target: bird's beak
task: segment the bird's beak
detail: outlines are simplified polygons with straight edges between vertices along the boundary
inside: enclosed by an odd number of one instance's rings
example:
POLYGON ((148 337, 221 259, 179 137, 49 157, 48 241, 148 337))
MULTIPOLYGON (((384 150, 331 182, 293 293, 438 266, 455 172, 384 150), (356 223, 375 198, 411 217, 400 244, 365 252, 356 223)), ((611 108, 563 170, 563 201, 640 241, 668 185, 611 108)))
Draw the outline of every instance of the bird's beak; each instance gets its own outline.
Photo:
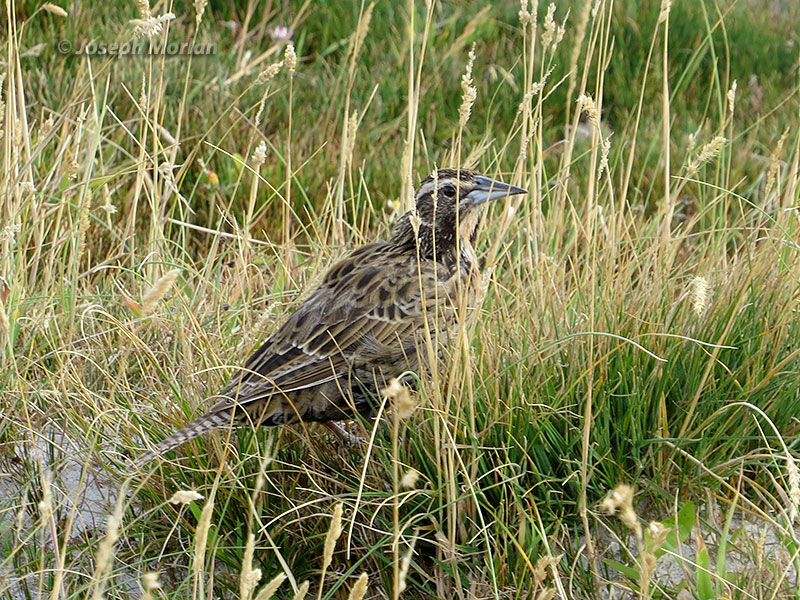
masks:
POLYGON ((477 185, 466 197, 471 203, 474 206, 490 201, 509 196, 529 193, 525 189, 492 179, 488 177, 479 175, 475 177, 477 185))

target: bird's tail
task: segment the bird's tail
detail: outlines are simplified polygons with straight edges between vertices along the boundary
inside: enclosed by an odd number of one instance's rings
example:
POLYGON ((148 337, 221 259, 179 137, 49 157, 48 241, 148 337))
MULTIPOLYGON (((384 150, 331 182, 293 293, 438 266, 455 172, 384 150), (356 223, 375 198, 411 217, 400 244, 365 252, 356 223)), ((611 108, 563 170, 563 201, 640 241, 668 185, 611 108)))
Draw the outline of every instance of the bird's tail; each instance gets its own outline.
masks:
POLYGON ((151 461, 169 451, 197 437, 210 430, 231 425, 231 414, 229 410, 224 410, 207 413, 166 438, 156 445, 153 449, 146 452, 141 455, 133 461, 135 468, 140 469, 151 461))

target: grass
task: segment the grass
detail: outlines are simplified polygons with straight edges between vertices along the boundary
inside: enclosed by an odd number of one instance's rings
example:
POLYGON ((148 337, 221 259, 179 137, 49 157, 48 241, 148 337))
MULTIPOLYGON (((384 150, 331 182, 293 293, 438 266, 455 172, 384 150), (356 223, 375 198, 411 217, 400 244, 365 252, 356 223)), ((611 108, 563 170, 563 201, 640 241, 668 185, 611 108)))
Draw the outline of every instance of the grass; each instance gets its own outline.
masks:
POLYGON ((543 3, 529 22, 516 3, 326 5, 253 1, 207 5, 198 27, 191 3, 155 4, 151 14, 176 14, 156 40, 213 42, 216 53, 202 57, 92 57, 59 54, 57 42, 130 41, 138 7, 72 3, 66 17, 32 2, 4 6, 0 238, 0 598, 269 598, 269 582, 285 574, 276 597, 296 598, 307 580, 309 599, 359 597, 363 585, 369 598, 675 598, 795 598, 798 567, 798 352, 800 104, 798 100, 798 8, 756 1, 677 3, 667 13, 656 3, 558 3, 551 26, 543 3), (532 192, 491 208, 480 235, 485 291, 478 321, 449 353, 444 372, 421 380, 413 414, 403 417, 388 404, 378 424, 354 423, 370 441, 368 448, 342 448, 317 426, 209 434, 169 455, 146 476, 126 479, 124 453, 136 454, 201 413, 232 371, 294 309, 331 263, 349 248, 382 235, 406 208, 413 185, 437 165, 471 165, 532 192), (277 25, 290 26, 299 63, 256 85, 259 75, 284 57, 286 43, 269 35, 277 25), (459 121, 465 65, 473 42, 476 99, 467 122, 459 121), (179 489, 202 495, 184 504, 169 501, 179 489), (252 158, 263 142, 264 162, 252 158))

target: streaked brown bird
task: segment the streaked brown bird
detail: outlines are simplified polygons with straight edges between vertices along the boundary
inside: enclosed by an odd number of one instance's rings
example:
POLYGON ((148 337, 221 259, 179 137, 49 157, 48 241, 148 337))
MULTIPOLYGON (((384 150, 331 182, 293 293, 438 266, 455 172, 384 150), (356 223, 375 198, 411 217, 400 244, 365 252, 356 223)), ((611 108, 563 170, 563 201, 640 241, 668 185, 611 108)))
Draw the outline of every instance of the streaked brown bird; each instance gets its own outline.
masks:
POLYGON ((302 422, 330 422, 352 418, 358 413, 369 416, 377 407, 379 392, 391 379, 420 368, 423 336, 434 335, 445 345, 459 326, 459 297, 469 306, 476 288, 477 260, 473 248, 478 225, 488 201, 527 191, 465 169, 441 169, 424 179, 415 194, 416 208, 400 218, 392 230, 390 239, 359 247, 329 270, 320 285, 307 299, 249 359, 218 396, 222 398, 208 413, 171 435, 134 461, 138 467, 211 429, 240 425, 274 426, 302 422))

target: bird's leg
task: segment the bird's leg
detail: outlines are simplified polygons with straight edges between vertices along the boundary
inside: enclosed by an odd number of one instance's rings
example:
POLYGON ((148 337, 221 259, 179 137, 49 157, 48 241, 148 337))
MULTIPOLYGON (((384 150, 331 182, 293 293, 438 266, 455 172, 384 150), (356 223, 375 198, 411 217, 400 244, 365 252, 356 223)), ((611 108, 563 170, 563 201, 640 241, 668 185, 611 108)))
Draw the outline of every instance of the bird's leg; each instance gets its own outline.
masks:
POLYGON ((332 421, 323 422, 323 425, 336 435, 343 443, 351 445, 357 445, 365 442, 365 440, 359 436, 353 434, 332 421))

